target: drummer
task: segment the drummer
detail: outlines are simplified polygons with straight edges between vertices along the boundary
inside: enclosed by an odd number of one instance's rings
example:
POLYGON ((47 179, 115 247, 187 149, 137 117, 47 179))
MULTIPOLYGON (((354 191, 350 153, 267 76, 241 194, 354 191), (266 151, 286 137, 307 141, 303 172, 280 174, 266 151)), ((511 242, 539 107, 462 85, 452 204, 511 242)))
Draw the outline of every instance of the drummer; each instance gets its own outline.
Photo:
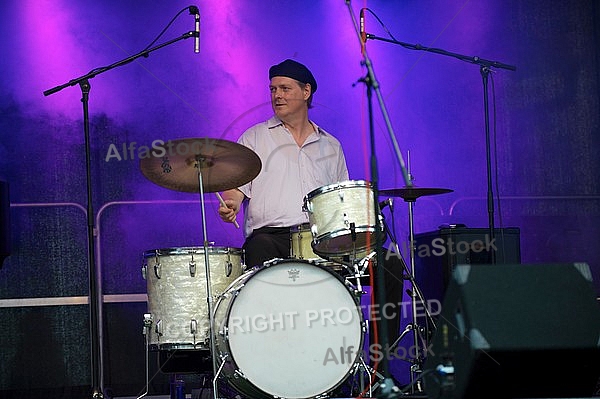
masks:
MULTIPOLYGON (((274 258, 289 258, 291 247, 291 228, 308 222, 308 214, 302 211, 304 197, 314 189, 350 179, 342 147, 337 139, 308 118, 308 112, 318 85, 308 67, 289 59, 271 67, 269 71, 271 102, 275 115, 267 121, 255 125, 242 134, 238 141, 257 153, 262 163, 262 169, 254 180, 238 188, 226 191, 222 194, 227 207, 221 206, 218 211, 222 219, 227 222, 234 222, 243 204, 245 217, 244 224, 245 242, 243 246, 247 266, 256 266, 274 258)), ((403 288, 403 269, 400 257, 390 257, 385 264, 385 289, 387 301, 396 304, 402 302, 403 288)), ((388 320, 388 335, 392 342, 398 335, 400 318, 388 320)))
POLYGON ((226 191, 222 194, 227 207, 221 206, 218 211, 222 219, 227 222, 233 222, 244 203, 245 261, 247 266, 255 266, 274 258, 288 258, 290 254, 290 228, 308 222, 308 215, 302 211, 303 197, 316 188, 350 179, 342 147, 337 139, 309 119, 308 112, 317 88, 317 83, 312 73, 306 66, 293 60, 288 59, 269 68, 271 103, 275 115, 268 120, 254 125, 242 134, 238 142, 254 151, 261 159, 262 169, 254 180, 238 188, 226 191))

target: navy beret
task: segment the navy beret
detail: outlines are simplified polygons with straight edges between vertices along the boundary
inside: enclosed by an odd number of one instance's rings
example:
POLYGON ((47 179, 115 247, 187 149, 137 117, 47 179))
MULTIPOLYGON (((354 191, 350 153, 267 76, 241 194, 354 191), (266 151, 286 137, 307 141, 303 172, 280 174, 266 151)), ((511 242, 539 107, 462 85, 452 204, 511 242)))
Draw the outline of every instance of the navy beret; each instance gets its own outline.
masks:
POLYGON ((302 64, 290 59, 286 59, 285 61, 273 66, 269 70, 269 80, 276 76, 282 76, 291 78, 303 83, 309 83, 311 86, 311 94, 317 91, 317 83, 313 75, 307 67, 302 64))

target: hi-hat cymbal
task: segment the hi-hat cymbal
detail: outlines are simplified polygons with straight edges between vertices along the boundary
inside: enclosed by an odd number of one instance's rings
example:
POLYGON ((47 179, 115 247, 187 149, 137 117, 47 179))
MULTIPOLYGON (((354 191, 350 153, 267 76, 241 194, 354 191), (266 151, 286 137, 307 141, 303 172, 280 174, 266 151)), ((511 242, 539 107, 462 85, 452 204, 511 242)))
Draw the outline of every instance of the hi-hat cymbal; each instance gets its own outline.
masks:
POLYGON ((145 177, 160 186, 177 191, 199 193, 199 178, 198 171, 202 172, 203 192, 213 192, 222 191, 238 187, 254 179, 260 171, 262 166, 260 159, 254 151, 240 144, 226 140, 211 138, 189 138, 169 141, 160 146, 154 146, 148 157, 141 159, 140 168, 145 177))
POLYGON ((402 188, 379 190, 379 195, 384 196, 400 197, 407 201, 414 201, 418 198, 422 196, 428 196, 449 193, 454 191, 450 189, 440 188, 432 188, 410 187, 406 186, 402 188))

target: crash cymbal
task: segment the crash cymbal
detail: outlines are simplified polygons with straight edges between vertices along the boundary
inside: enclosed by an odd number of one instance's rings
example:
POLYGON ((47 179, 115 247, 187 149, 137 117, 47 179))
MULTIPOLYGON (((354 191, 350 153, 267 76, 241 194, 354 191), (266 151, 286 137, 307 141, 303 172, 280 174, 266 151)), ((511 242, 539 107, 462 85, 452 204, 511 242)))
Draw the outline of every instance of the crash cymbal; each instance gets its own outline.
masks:
POLYGON ((260 159, 254 151, 240 144, 226 140, 211 138, 189 138, 169 141, 159 146, 153 146, 147 157, 140 159, 140 168, 145 177, 160 186, 177 191, 199 193, 199 182, 198 169, 201 172, 204 192, 213 192, 222 191, 238 187, 254 179, 260 171, 262 166, 260 159))
POLYGON ((406 187, 394 189, 389 189, 379 190, 379 195, 383 196, 400 197, 407 201, 414 201, 418 198, 422 196, 428 196, 449 193, 454 191, 450 189, 438 188, 428 188, 416 187, 406 187))

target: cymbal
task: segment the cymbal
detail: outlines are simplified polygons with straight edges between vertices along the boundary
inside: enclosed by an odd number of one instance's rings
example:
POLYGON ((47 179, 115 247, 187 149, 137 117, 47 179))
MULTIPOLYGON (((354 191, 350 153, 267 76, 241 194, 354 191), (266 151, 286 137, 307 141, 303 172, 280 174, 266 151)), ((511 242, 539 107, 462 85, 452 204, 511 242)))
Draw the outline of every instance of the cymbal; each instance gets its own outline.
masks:
POLYGON ((422 196, 428 196, 449 193, 454 191, 450 189, 440 188, 434 188, 408 187, 406 186, 402 188, 379 190, 379 195, 385 196, 400 197, 407 201, 414 201, 418 198, 422 196))
POLYGON ((200 170, 202 179, 204 192, 216 192, 235 188, 247 183, 256 177, 260 171, 262 166, 261 160, 255 152, 240 144, 225 140, 213 138, 189 138, 169 141, 159 146, 153 146, 147 157, 140 159, 140 168, 145 177, 160 186, 177 191, 195 193, 199 193, 199 181, 198 170, 200 170))

